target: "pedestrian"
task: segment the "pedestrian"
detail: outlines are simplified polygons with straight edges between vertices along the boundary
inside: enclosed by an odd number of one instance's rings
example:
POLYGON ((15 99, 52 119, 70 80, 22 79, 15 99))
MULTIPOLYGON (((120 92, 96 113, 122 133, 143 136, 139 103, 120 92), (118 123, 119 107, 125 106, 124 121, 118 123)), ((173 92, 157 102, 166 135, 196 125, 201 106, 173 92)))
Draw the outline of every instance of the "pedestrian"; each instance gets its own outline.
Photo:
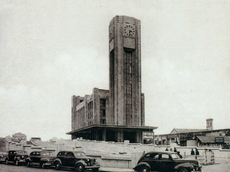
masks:
POLYGON ((195 153, 193 149, 191 151, 191 155, 195 155, 195 153))
POLYGON ((182 159, 183 158, 181 154, 180 155, 180 151, 177 151, 178 156, 182 159))
POLYGON ((177 150, 178 149, 174 148, 174 152, 177 152, 177 150))
POLYGON ((199 152, 197 148, 195 148, 196 154, 197 155, 199 155, 199 152))

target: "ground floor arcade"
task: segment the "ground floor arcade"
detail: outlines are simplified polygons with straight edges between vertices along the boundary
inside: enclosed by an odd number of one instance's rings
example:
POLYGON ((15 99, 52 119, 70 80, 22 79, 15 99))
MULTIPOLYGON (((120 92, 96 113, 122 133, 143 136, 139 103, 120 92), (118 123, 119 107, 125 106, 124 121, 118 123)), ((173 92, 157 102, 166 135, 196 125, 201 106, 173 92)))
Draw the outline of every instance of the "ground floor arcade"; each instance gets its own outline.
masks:
POLYGON ((93 125, 91 126, 72 131, 67 133, 67 134, 71 134, 72 138, 73 139, 80 138, 80 137, 84 139, 95 140, 120 142, 124 142, 124 140, 129 140, 131 144, 132 143, 143 143, 143 132, 147 133, 145 132, 153 133, 153 130, 157 128, 158 127, 140 126, 142 127, 136 126, 126 126, 108 125, 93 125))

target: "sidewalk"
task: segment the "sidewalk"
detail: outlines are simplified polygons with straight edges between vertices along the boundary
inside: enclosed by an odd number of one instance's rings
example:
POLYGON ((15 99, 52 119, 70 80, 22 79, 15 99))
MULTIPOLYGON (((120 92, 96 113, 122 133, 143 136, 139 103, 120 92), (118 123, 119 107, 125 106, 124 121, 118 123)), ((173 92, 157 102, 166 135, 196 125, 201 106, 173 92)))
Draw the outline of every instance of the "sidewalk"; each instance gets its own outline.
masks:
POLYGON ((100 167, 99 170, 101 172, 134 172, 134 170, 132 169, 126 169, 118 168, 104 167, 100 167))

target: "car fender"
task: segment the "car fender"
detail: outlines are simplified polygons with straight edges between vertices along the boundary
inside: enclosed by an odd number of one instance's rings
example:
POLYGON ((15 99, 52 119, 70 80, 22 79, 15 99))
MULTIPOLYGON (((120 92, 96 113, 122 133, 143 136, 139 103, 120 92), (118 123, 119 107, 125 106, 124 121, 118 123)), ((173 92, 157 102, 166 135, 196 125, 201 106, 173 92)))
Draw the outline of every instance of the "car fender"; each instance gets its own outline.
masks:
POLYGON ((76 166, 76 165, 81 163, 85 166, 87 166, 87 165, 84 160, 80 160, 76 162, 74 166, 76 166))
POLYGON ((177 164, 179 165, 175 166, 175 170, 176 170, 183 167, 188 168, 191 170, 195 168, 194 167, 191 163, 184 163, 180 164, 177 164))
POLYGON ((27 163, 28 161, 31 162, 31 158, 29 157, 27 157, 26 160, 27 163))
POLYGON ((136 170, 140 169, 142 166, 146 166, 150 168, 151 169, 150 165, 148 163, 144 162, 141 162, 139 163, 132 169, 136 170))
POLYGON ((62 163, 60 159, 54 159, 53 164, 57 163, 55 162, 60 162, 61 166, 62 164, 62 163))
POLYGON ((16 160, 20 160, 21 159, 20 156, 17 156, 13 159, 16 160))

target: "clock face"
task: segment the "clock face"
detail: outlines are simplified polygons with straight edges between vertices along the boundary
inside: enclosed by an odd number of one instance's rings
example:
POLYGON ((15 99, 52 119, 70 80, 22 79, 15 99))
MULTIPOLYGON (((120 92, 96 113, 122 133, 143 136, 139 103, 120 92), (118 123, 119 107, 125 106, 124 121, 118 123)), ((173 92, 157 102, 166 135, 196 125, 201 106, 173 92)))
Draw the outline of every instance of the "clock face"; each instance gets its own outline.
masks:
POLYGON ((129 36, 134 37, 135 35, 135 30, 134 26, 130 25, 126 25, 124 28, 124 34, 125 36, 129 36))

